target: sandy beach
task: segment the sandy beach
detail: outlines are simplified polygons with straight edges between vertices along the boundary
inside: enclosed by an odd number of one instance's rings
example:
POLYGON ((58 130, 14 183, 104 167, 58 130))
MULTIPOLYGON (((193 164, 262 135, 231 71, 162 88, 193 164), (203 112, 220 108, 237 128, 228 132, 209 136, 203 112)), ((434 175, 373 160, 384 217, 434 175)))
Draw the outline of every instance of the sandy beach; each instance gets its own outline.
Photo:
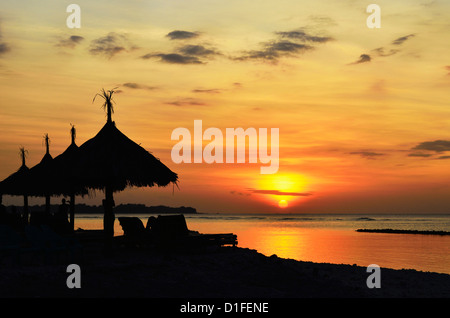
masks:
POLYGON ((111 254, 105 255, 99 247, 84 248, 83 259, 71 260, 65 258, 49 263, 28 261, 18 266, 3 260, 0 278, 0 297, 5 298, 136 298, 258 298, 271 299, 294 298, 450 298, 450 275, 410 270, 396 270, 381 268, 381 288, 368 289, 365 281, 369 275, 364 267, 359 266, 304 262, 280 258, 275 255, 268 257, 253 250, 236 247, 224 247, 208 251, 186 252, 160 252, 146 249, 126 248, 115 249, 111 254), (65 271, 69 263, 77 263, 81 269, 81 288, 69 289, 66 285, 67 276, 71 275, 65 271))

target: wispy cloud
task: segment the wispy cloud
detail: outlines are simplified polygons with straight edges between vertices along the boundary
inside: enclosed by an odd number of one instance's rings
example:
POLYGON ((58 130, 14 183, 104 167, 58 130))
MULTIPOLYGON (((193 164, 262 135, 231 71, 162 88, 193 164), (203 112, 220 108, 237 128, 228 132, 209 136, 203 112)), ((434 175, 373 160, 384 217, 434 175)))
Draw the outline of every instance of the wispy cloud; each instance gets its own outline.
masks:
POLYGON ((111 31, 108 35, 92 40, 89 51, 93 55, 98 55, 110 58, 121 52, 133 50, 138 47, 131 43, 126 34, 119 34, 111 31))
POLYGON ((292 30, 294 31, 276 32, 276 34, 282 36, 280 37, 285 38, 299 40, 305 42, 309 42, 324 43, 333 40, 333 38, 326 36, 319 36, 307 34, 305 31, 301 30, 292 30))
POLYGON ((192 56, 207 56, 216 55, 220 55, 222 54, 212 48, 206 48, 205 46, 201 45, 186 45, 179 48, 178 51, 179 52, 185 55, 192 56))
MULTIPOLYGON (((3 37, 2 32, 0 27, 0 56, 10 51, 11 49, 8 43, 2 41, 3 37)), ((0 22, 1 24, 1 19, 0 22)))
POLYGON ((391 43, 394 45, 400 45, 402 44, 410 38, 415 36, 415 34, 408 34, 410 35, 400 37, 396 39, 391 43))
POLYGON ((366 54, 361 54, 358 60, 354 62, 350 63, 351 64, 358 64, 370 62, 372 58, 371 57, 370 55, 366 54))
POLYGON ((195 89, 191 91, 194 93, 201 93, 216 94, 221 93, 221 89, 195 89))
POLYGON ((275 62, 281 57, 288 56, 293 56, 306 51, 314 48, 309 45, 301 43, 297 43, 285 40, 280 41, 267 42, 262 44, 263 48, 259 50, 253 50, 244 52, 241 56, 235 57, 232 59, 242 61, 249 60, 253 60, 257 59, 275 62))
POLYGON ((172 40, 188 39, 192 39, 198 37, 200 34, 197 32, 184 31, 180 30, 176 30, 167 34, 166 37, 170 38, 172 40))
POLYGON ((375 159, 377 157, 385 155, 386 154, 380 153, 369 151, 357 151, 355 152, 349 152, 349 154, 354 155, 359 155, 364 158, 371 159, 375 159))
POLYGON ((370 55, 365 53, 360 55, 359 59, 356 61, 348 64, 351 65, 365 63, 370 62, 373 60, 374 56, 381 57, 386 57, 394 55, 400 52, 401 51, 399 47, 410 38, 415 36, 415 34, 408 34, 410 35, 403 36, 398 38, 391 42, 392 47, 380 47, 370 50, 371 54, 370 55))
POLYGON ((70 48, 72 49, 74 48, 80 43, 84 40, 84 37, 76 35, 73 35, 67 38, 61 39, 60 39, 56 45, 58 47, 70 48))
POLYGON ((275 190, 263 190, 248 188, 247 190, 252 193, 261 194, 277 195, 292 196, 309 196, 314 195, 310 192, 290 192, 275 190))
POLYGON ((169 54, 161 53, 150 53, 145 55, 141 56, 142 59, 146 59, 157 58, 162 62, 173 64, 205 64, 200 59, 194 56, 189 56, 176 53, 167 53, 169 54))
POLYGON ((234 195, 247 196, 251 196, 251 193, 245 192, 236 191, 233 190, 229 192, 234 195))
POLYGON ((395 49, 387 49, 383 47, 380 47, 373 50, 371 51, 375 54, 379 56, 385 57, 393 55, 399 52, 401 50, 395 49))
POLYGON ((437 153, 445 152, 446 151, 450 151, 450 141, 448 140, 437 140, 433 141, 428 141, 419 143, 418 145, 412 148, 412 150, 420 150, 433 151, 437 153))
POLYGON ((407 155, 410 157, 420 157, 427 158, 432 156, 432 154, 420 153, 411 153, 407 155))
POLYGON ((433 160, 450 159, 449 155, 443 154, 450 151, 450 140, 435 140, 431 141, 421 142, 409 150, 413 151, 406 156, 411 157, 416 157, 429 158, 433 160), (437 158, 436 155, 440 155, 437 158))
POLYGON ((121 86, 132 89, 141 89, 152 90, 157 89, 157 87, 140 84, 132 82, 126 82, 128 83, 123 83, 121 86))
MULTIPOLYGON (((167 53, 155 52, 146 54, 140 57, 143 59, 151 59, 156 58, 161 62, 173 64, 206 64, 208 59, 222 54, 214 48, 203 45, 197 44, 188 44, 177 48, 173 52, 167 53)), ((190 39, 198 36, 200 34, 186 31, 174 31, 166 35, 172 39, 190 39)))
POLYGON ((167 102, 165 103, 169 105, 180 106, 178 107, 185 106, 206 106, 206 104, 193 98, 180 98, 180 99, 171 102, 167 102))
POLYGON ((10 48, 8 44, 4 42, 0 43, 0 55, 1 55, 10 51, 10 48))
POLYGON ((321 36, 309 34, 302 29, 274 32, 277 38, 271 41, 260 43, 261 49, 243 51, 241 55, 231 58, 234 60, 242 61, 251 60, 260 60, 275 63, 282 57, 292 57, 313 49, 316 48, 312 45, 329 42, 334 39, 327 36, 321 36))

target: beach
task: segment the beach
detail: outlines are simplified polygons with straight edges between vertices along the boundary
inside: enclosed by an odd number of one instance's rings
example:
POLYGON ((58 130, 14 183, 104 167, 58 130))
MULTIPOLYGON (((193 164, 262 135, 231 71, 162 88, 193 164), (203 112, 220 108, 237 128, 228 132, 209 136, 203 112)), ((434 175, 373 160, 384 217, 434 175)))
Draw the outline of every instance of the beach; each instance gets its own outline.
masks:
POLYGON ((250 249, 235 247, 226 247, 205 251, 160 251, 132 248, 118 248, 106 256, 99 245, 85 247, 83 257, 75 260, 65 259, 49 264, 33 262, 19 266, 4 264, 0 278, 0 297, 5 298, 168 298, 225 298, 295 299, 299 298, 450 298, 450 275, 410 270, 396 270, 381 268, 381 288, 368 288, 366 282, 369 275, 367 268, 359 266, 306 262, 280 258, 275 255, 267 256, 250 249), (68 265, 76 262, 81 268, 81 288, 67 288, 66 281, 70 274, 66 271, 68 265))

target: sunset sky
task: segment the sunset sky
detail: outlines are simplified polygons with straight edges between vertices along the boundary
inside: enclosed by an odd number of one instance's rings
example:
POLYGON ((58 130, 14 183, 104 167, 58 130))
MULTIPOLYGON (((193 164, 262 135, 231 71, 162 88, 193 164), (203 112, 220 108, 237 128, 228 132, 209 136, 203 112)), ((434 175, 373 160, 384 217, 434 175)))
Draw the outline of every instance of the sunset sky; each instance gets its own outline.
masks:
MULTIPOLYGON (((51 154, 54 158, 70 144, 70 124, 76 125, 78 146, 93 137, 107 121, 100 101, 92 99, 99 90, 116 88, 114 121, 122 132, 153 154, 179 175, 179 187, 131 189, 115 194, 115 203, 143 203, 147 205, 192 206, 201 212, 236 213, 450 213, 450 2, 443 0, 385 1, 217 0, 41 1, 5 0, 0 9, 0 181, 20 167, 19 146, 28 150, 27 165, 32 168, 44 155, 43 135, 49 133, 51 154), (194 130, 194 120, 202 120, 203 128, 216 127, 225 132, 226 128, 279 128, 279 169, 276 174, 260 175, 261 164, 173 163, 170 150, 178 142, 171 139, 172 131, 179 126, 194 130), (68 29, 66 8, 73 2, 81 7, 81 28, 68 29), (373 2, 381 7, 381 28, 368 29, 366 8, 373 2)), ((77 203, 100 204, 103 194, 98 193, 94 198, 77 198, 77 203)), ((21 197, 3 196, 3 204, 21 204, 21 197)), ((43 204, 44 198, 35 198, 29 204, 43 204)), ((59 203, 61 198, 54 198, 51 203, 59 203)))

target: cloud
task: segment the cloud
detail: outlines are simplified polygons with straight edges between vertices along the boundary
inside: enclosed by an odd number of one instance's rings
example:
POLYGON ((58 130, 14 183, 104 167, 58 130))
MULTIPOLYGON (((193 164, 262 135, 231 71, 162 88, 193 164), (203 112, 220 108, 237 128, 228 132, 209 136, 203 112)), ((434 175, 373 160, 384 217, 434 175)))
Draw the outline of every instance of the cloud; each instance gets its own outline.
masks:
POLYGON ((206 104, 205 103, 192 98, 184 98, 171 102, 167 102, 165 103, 169 105, 180 106, 178 107, 185 106, 206 106, 206 104))
POLYGON ((295 30, 291 31, 281 32, 275 32, 283 38, 294 39, 299 40, 305 42, 309 42, 324 43, 333 40, 333 38, 325 36, 316 36, 310 35, 306 33, 302 30, 295 30))
MULTIPOLYGON (((392 45, 396 46, 394 48, 384 47, 379 47, 372 50, 371 51, 375 55, 381 57, 386 57, 391 56, 400 52, 399 46, 400 46, 406 41, 410 38, 415 36, 415 34, 408 34, 410 35, 403 36, 398 38, 391 42, 391 46, 392 45)), ((352 63, 349 64, 351 65, 364 63, 373 61, 373 55, 365 54, 361 54, 359 59, 356 61, 352 63)))
POLYGON ((416 146, 411 149, 414 150, 422 150, 433 151, 437 153, 445 152, 446 151, 450 151, 450 141, 446 140, 437 140, 433 141, 429 141, 420 143, 416 146))
POLYGON ((303 192, 305 193, 299 192, 288 192, 276 190, 259 190, 250 188, 246 189, 252 193, 263 194, 277 195, 294 196, 310 196, 313 194, 309 192, 303 192))
POLYGON ((410 35, 400 37, 396 39, 391 43, 394 45, 400 45, 402 44, 410 38, 415 36, 415 34, 408 34, 410 35))
POLYGON ((234 195, 247 196, 251 196, 251 193, 245 193, 237 191, 233 191, 235 190, 229 192, 234 195))
POLYGON ((130 42, 127 35, 111 32, 107 35, 99 38, 92 41, 90 47, 89 52, 93 55, 101 55, 106 57, 111 58, 117 54, 125 51, 129 51, 138 48, 130 42))
POLYGON ((277 38, 271 41, 261 43, 262 48, 258 50, 248 50, 243 52, 240 56, 232 57, 233 60, 243 61, 248 60, 263 60, 276 63, 281 57, 290 57, 295 56, 315 48, 314 44, 321 44, 333 40, 333 38, 326 36, 320 36, 308 34, 308 33, 301 29, 295 30, 274 32, 277 38))
POLYGON ((213 49, 208 49, 201 45, 186 45, 178 49, 178 53, 179 52, 185 55, 194 56, 205 56, 216 55, 220 55, 220 53, 213 49))
POLYGON ((158 87, 154 87, 140 84, 132 82, 128 82, 121 85, 121 86, 133 89, 143 89, 152 90, 157 88, 158 87))
POLYGON ((205 64, 195 56, 189 56, 176 53, 171 53, 167 54, 161 53, 150 53, 140 57, 143 59, 158 58, 160 58, 161 63, 162 62, 173 64, 205 64))
POLYGON ((445 68, 449 73, 446 74, 450 76, 450 65, 446 66, 445 67, 445 68))
POLYGON ((385 57, 393 55, 399 52, 401 50, 395 49, 390 49, 387 51, 386 52, 384 47, 380 47, 373 50, 371 51, 377 54, 379 56, 385 57))
POLYGON ((372 58, 371 57, 370 55, 366 54, 361 54, 358 60, 352 63, 349 64, 359 64, 363 63, 370 62, 372 58))
POLYGON ((232 59, 244 61, 245 60, 258 59, 272 61, 277 61, 280 57, 289 56, 293 56, 306 51, 314 48, 309 45, 301 43, 297 43, 285 40, 281 41, 276 41, 263 43, 263 49, 257 50, 247 51, 242 55, 232 59))
POLYGON ((378 153, 369 151, 358 151, 356 152, 351 152, 348 154, 356 155, 360 155, 362 157, 369 159, 375 159, 375 157, 386 155, 382 153, 378 153))
POLYGON ((3 37, 1 30, 0 28, 0 56, 10 51, 11 49, 8 43, 1 41, 3 37))
POLYGON ((210 58, 217 55, 223 55, 214 48, 208 48, 202 45, 185 45, 178 48, 175 53, 151 53, 141 56, 142 59, 158 58, 162 62, 174 64, 206 64, 205 59, 210 58))
POLYGON ((0 44, 0 55, 1 55, 10 51, 10 48, 8 44, 3 42, 1 43, 0 44))
POLYGON ((221 93, 221 89, 196 89, 192 90, 192 92, 197 93, 201 93, 216 94, 221 93))
POLYGON ((419 153, 411 153, 407 155, 410 157, 423 157, 425 158, 433 156, 431 154, 419 153))
POLYGON ((65 39, 61 39, 56 45, 57 47, 74 48, 75 48, 75 46, 84 40, 84 37, 75 35, 73 35, 65 39))
POLYGON ((189 39, 195 38, 199 36, 200 34, 197 32, 192 32, 186 31, 176 30, 167 34, 166 37, 168 37, 172 40, 189 39))
POLYGON ((435 159, 441 160, 444 159, 450 159, 450 156, 448 155, 444 156, 441 156, 435 159))

